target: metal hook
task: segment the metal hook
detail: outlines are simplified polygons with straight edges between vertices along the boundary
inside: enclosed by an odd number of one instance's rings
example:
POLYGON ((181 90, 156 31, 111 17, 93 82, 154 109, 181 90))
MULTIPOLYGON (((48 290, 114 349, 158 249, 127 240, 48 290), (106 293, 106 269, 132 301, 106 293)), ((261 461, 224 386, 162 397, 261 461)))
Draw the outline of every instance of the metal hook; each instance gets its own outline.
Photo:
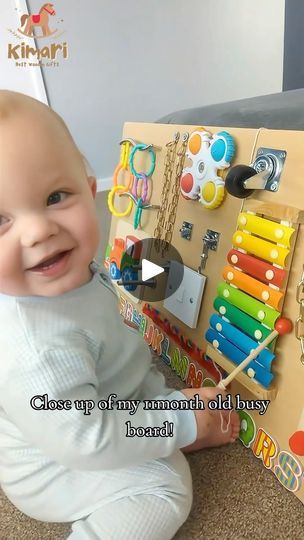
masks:
POLYGON ((160 205, 157 205, 149 204, 142 207, 145 209, 155 209, 159 210, 160 209, 160 205))
POLYGON ((147 149, 151 148, 158 150, 161 150, 162 148, 161 146, 157 146, 153 144, 148 144, 145 146, 145 150, 149 150, 147 149))
MULTIPOLYGON (((132 144, 132 146, 136 146, 138 143, 139 145, 138 141, 135 140, 131 138, 124 138, 126 139, 122 139, 119 143, 121 145, 126 142, 128 142, 132 144)), ((144 150, 148 150, 149 148, 158 149, 156 150, 161 150, 162 148, 161 146, 157 146, 151 143, 152 144, 145 144, 145 146, 144 150)), ((142 144, 144 144, 143 142, 142 144)))
MULTIPOLYGON (((132 193, 128 192, 122 192, 124 193, 119 193, 119 197, 123 196, 127 196, 130 197, 136 206, 138 202, 138 200, 132 193)), ((161 207, 158 205, 148 204, 141 207, 144 209, 158 209, 161 207)))
POLYGON ((119 143, 119 145, 121 145, 127 142, 131 143, 133 145, 131 146, 136 146, 136 144, 138 144, 134 139, 128 138, 124 138, 126 139, 122 139, 119 143))
POLYGON ((125 196, 129 196, 127 197, 131 198, 135 205, 137 204, 137 200, 133 194, 129 192, 122 192, 124 193, 120 193, 119 196, 120 197, 125 196))

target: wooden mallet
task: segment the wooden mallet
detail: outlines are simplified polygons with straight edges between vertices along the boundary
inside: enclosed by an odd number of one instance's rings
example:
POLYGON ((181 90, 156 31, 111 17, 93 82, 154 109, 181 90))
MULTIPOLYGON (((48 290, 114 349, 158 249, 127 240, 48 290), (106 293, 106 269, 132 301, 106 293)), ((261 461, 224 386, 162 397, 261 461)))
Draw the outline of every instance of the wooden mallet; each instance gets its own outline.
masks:
POLYGON ((218 388, 226 389, 231 382, 252 360, 256 358, 259 354, 273 339, 279 335, 290 333, 292 329, 292 324, 290 320, 285 318, 281 318, 276 321, 275 325, 275 329, 270 333, 264 341, 259 344, 257 348, 252 351, 227 377, 221 380, 218 384, 218 388))

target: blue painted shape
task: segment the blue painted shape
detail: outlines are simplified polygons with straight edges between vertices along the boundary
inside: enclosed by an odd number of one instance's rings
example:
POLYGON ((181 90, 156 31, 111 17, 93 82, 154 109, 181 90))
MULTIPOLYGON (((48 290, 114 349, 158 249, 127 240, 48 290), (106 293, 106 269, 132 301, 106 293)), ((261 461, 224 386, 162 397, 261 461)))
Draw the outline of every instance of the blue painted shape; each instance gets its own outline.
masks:
MULTIPOLYGON (((206 340, 212 345, 215 339, 219 344, 217 348, 222 353, 235 364, 238 365, 247 357, 246 353, 245 353, 239 349, 212 328, 209 328, 205 335, 206 340)), ((267 389, 273 379, 273 374, 263 368, 260 364, 253 360, 253 361, 249 363, 243 371, 247 376, 247 371, 250 367, 255 371, 255 375, 253 379, 260 383, 263 387, 267 389)))

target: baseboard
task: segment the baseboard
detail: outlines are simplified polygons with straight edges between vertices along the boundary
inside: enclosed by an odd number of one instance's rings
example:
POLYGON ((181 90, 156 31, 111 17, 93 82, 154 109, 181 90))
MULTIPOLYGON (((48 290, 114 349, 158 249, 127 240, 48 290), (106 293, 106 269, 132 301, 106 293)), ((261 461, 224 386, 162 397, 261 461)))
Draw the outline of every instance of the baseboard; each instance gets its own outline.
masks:
POLYGON ((97 192, 107 191, 110 190, 113 184, 112 177, 103 177, 105 178, 101 178, 97 179, 97 192))

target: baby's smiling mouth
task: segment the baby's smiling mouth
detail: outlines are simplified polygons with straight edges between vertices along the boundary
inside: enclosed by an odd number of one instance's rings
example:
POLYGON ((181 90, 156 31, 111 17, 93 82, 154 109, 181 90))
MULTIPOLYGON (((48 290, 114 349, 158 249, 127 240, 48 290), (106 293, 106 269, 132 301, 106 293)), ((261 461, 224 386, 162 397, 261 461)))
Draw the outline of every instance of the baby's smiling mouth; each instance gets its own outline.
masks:
POLYGON ((50 267, 56 263, 61 259, 68 253, 72 250, 67 250, 69 251, 63 251, 58 253, 52 257, 46 259, 42 262, 37 265, 30 268, 27 270, 33 271, 38 270, 45 269, 50 267))

